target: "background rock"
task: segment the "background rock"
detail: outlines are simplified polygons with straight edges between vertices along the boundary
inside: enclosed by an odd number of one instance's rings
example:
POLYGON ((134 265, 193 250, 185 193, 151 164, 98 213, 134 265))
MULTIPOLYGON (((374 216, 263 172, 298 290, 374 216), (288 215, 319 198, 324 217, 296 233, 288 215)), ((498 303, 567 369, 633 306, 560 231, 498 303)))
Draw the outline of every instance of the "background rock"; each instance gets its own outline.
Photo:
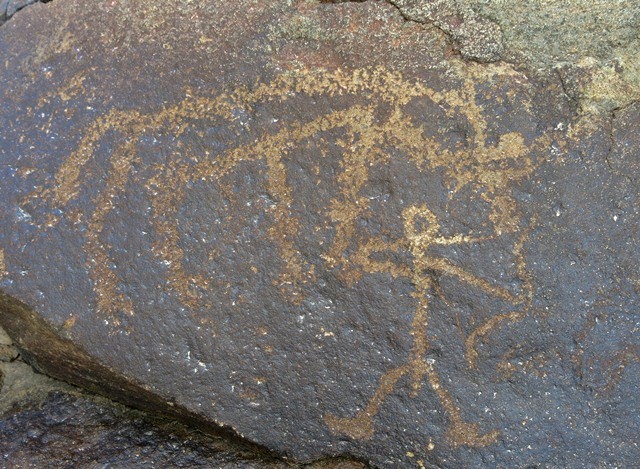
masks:
POLYGON ((348 454, 381 466, 428 466, 621 464, 637 460, 638 304, 638 119, 632 91, 595 102, 606 64, 555 66, 534 73, 535 59, 518 58, 516 33, 489 21, 478 5, 456 3, 457 13, 439 2, 292 3, 264 2, 113 2, 91 6, 74 1, 27 9, 0 30, 0 45, 7 59, 1 143, 0 250, 3 321, 37 369, 123 401, 213 429, 218 423, 270 449, 301 460, 348 454), (503 58, 529 63, 529 68, 500 63, 476 64, 503 58), (38 48, 19 39, 32 36, 38 48))
MULTIPOLYGON (((0 363, 0 397, 0 451, 3 467, 90 467, 101 466, 120 467, 145 466, 245 468, 296 468, 301 466, 273 458, 240 441, 208 436, 191 428, 130 409, 106 399, 84 393, 78 389, 34 372, 26 363, 18 361, 0 363)), ((305 467, 316 469, 357 469, 365 466, 361 463, 344 460, 318 461, 305 467)), ((0 328, 0 340, 9 338, 0 328)))
POLYGON ((557 2, 547 1, 523 2, 516 0, 486 1, 482 0, 463 0, 464 6, 472 10, 479 16, 495 22, 503 33, 505 49, 502 55, 504 59, 521 64, 532 70, 543 70, 548 73, 559 73, 568 83, 567 87, 571 93, 571 82, 577 74, 582 80, 578 90, 574 90, 573 97, 578 99, 582 108, 588 112, 607 112, 627 105, 640 99, 640 62, 637 57, 637 51, 640 46, 640 5, 637 1, 577 0, 557 2))

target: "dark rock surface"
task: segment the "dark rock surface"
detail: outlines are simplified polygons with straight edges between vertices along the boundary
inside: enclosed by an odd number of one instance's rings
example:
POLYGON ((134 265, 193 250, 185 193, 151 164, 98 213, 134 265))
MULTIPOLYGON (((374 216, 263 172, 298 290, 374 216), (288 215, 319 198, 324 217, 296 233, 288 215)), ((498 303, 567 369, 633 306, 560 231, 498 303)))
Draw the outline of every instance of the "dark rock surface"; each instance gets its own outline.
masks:
POLYGON ((500 30, 468 11, 457 19, 426 2, 358 3, 292 2, 75 2, 29 8, 0 30, 3 88, 0 145, 0 320, 37 369, 116 399, 214 429, 217 424, 278 453, 304 461, 347 454, 380 466, 575 465, 585 464, 626 465, 637 460, 640 288, 639 106, 634 103, 605 115, 585 115, 558 73, 539 75, 505 63, 477 64, 501 58, 500 30))
MULTIPOLYGON (((191 428, 118 405, 106 399, 84 393, 78 389, 36 373, 21 360, 5 361, 0 358, 0 402, 0 466, 5 467, 35 468, 52 467, 197 467, 238 468, 271 468, 294 469, 302 466, 277 459, 244 442, 206 435, 191 428)), ((356 469, 364 467, 362 463, 343 460, 325 460, 304 467, 311 469, 356 469)), ((5 338, 4 331, 0 330, 0 340, 5 338)))
POLYGON ((53 391, 40 406, 14 410, 10 416, 0 420, 0 451, 3 467, 116 467, 218 467, 222 468, 289 467, 286 463, 280 463, 248 458, 246 454, 230 452, 216 447, 216 441, 189 431, 174 424, 155 424, 132 411, 110 405, 100 404, 91 398, 53 391))

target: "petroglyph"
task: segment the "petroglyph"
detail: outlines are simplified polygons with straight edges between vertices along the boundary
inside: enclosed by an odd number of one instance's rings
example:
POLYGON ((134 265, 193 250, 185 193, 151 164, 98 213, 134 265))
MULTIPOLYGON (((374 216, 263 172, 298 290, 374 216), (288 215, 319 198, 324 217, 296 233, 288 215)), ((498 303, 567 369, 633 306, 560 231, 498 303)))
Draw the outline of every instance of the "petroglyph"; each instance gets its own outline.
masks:
POLYGON ((2 249, 0 249, 0 278, 4 275, 6 270, 5 261, 4 250, 2 249))
MULTIPOLYGON (((410 329, 413 345, 404 363, 395 365, 380 377, 378 387, 356 416, 324 415, 332 432, 364 440, 375 434, 375 417, 388 396, 399 388, 403 377, 410 379, 413 397, 425 383, 432 389, 449 419, 448 439, 452 445, 484 446, 496 441, 498 430, 481 431, 477 423, 469 422, 439 375, 437 360, 428 358, 431 300, 440 293, 430 273, 451 277, 506 304, 510 312, 493 315, 466 337, 466 360, 472 369, 480 360, 476 342, 501 326, 522 320, 530 311, 533 292, 522 252, 528 233, 510 189, 513 184, 530 176, 539 164, 529 154, 548 148, 553 143, 549 135, 527 143, 519 132, 507 132, 491 139, 473 76, 461 78, 462 87, 437 91, 420 82, 405 79, 398 73, 379 68, 351 71, 321 70, 284 74, 273 81, 210 96, 195 96, 188 91, 184 100, 152 115, 133 110, 113 110, 91 124, 75 151, 59 167, 52 182, 44 184, 29 195, 29 202, 46 204, 52 214, 43 229, 52 229, 83 191, 87 191, 98 148, 108 136, 116 135, 121 144, 110 153, 106 177, 93 200, 94 211, 83 220, 87 225, 85 247, 96 304, 96 314, 117 329, 126 315, 136 315, 136 306, 119 286, 123 281, 112 259, 110 246, 104 232, 110 212, 130 185, 143 186, 152 203, 150 219, 154 230, 153 254, 166 268, 165 286, 188 311, 211 308, 206 292, 214 287, 207 271, 194 272, 187 266, 178 216, 193 182, 207 183, 228 201, 237 199, 229 179, 240 165, 253 164, 264 168, 266 193, 270 202, 264 213, 270 222, 269 240, 277 245, 282 265, 276 286, 285 300, 296 305, 305 299, 305 286, 316 282, 318 269, 334 270, 348 288, 356 288, 362 277, 376 273, 410 280, 415 308, 410 329), (440 172, 448 183, 450 199, 468 190, 488 206, 487 227, 452 233, 428 203, 406 204, 397 214, 401 235, 370 236, 358 227, 358 220, 373 213, 371 198, 363 194, 371 180, 372 169, 392 164, 389 146, 406 155, 418 173, 440 172), (204 125, 227 127, 259 106, 265 107, 305 97, 337 100, 332 112, 308 119, 274 123, 272 129, 261 131, 248 141, 221 149, 176 146, 167 160, 139 172, 139 139, 162 132, 176 139, 204 125), (323 216, 333 234, 319 259, 309 259, 300 253, 301 220, 294 210, 295 196, 287 163, 295 149, 312 140, 318 146, 333 144, 341 150, 340 172, 334 176, 320 174, 338 187, 323 216), (521 286, 514 292, 434 252, 435 247, 478 246, 506 237, 515 239, 510 254, 521 286), (464 120, 472 129, 467 141, 449 148, 424 129, 434 124, 418 122, 405 111, 414 102, 430 102, 448 118, 464 120), (356 97, 356 104, 341 106, 339 99, 344 96, 356 97)), ((498 66, 491 68, 496 76, 516 73, 498 66)), ((204 246, 213 254, 216 246, 204 246)))

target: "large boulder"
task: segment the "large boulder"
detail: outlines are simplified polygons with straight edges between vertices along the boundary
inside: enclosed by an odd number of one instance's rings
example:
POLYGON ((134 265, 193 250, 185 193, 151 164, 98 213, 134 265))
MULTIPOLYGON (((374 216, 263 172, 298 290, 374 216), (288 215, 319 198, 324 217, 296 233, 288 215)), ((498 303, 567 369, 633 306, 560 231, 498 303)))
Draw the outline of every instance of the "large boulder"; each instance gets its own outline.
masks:
POLYGON ((557 74, 538 76, 504 63, 482 64, 464 60, 439 27, 405 20, 396 6, 383 2, 350 3, 241 1, 89 2, 73 0, 28 8, 0 30, 3 89, 0 144, 0 322, 19 343, 26 358, 46 373, 133 404, 213 427, 223 427, 283 455, 302 461, 345 454, 382 466, 413 465, 447 466, 612 463, 637 461, 638 310, 640 293, 638 105, 609 116, 584 118, 568 98, 557 74))

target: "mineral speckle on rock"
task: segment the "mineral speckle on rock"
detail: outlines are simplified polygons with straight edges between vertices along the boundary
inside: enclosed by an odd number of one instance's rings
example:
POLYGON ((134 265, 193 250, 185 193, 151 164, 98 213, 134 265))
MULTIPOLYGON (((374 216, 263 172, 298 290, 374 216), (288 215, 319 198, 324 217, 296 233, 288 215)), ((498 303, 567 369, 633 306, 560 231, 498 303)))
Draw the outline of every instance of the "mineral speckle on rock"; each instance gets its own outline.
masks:
POLYGON ((0 49, 8 64, 1 72, 12 86, 3 89, 0 185, 1 321, 38 369, 129 403, 228 430, 298 462, 345 454, 381 467, 432 466, 619 464, 637 460, 638 286, 640 202, 637 104, 615 109, 579 105, 598 80, 575 69, 575 94, 562 72, 537 73, 496 60, 506 51, 498 25, 457 3, 456 17, 441 2, 184 2, 86 3, 78 0, 47 5, 47 16, 25 11, 0 30, 0 49), (41 47, 28 47, 18 38, 30 34, 41 47))
POLYGON ((0 0, 0 26, 4 24, 7 21, 16 13, 20 10, 32 4, 37 3, 42 0, 0 0))
MULTIPOLYGON (((123 467, 157 465, 176 467, 265 468, 360 469, 366 466, 361 462, 342 458, 321 460, 305 466, 279 459, 240 440, 207 435, 196 429, 127 408, 103 398, 83 392, 79 389, 37 373, 28 365, 20 360, 5 361, 0 356, 0 458, 7 467, 59 467, 100 465, 123 467)), ((0 327, 0 345, 11 346, 13 341, 0 327)))
POLYGON ((9 467, 147 467, 161 466, 166 467, 265 468, 281 468, 294 467, 282 462, 253 458, 249 452, 230 451, 224 444, 175 424, 150 420, 139 413, 90 397, 56 390, 48 394, 39 405, 27 406, 13 411, 11 417, 0 417, 0 459, 9 467))
POLYGON ((427 24, 431 23, 451 37, 460 53, 464 58, 481 62, 494 62, 500 60, 504 51, 504 46, 501 28, 496 23, 485 17, 479 15, 464 2, 439 0, 435 1, 389 0, 390 3, 396 6, 406 20, 427 24))
MULTIPOLYGON (((268 468, 296 469, 302 466, 275 458, 240 441, 208 436, 197 430, 130 409, 35 373, 28 365, 18 360, 11 363, 0 363, 0 459, 6 467, 83 467, 96 465, 123 467, 160 465, 173 467, 268 468)), ((316 461, 309 469, 362 469, 363 463, 342 459, 316 461)), ((0 339, 7 336, 0 328, 0 339)))

